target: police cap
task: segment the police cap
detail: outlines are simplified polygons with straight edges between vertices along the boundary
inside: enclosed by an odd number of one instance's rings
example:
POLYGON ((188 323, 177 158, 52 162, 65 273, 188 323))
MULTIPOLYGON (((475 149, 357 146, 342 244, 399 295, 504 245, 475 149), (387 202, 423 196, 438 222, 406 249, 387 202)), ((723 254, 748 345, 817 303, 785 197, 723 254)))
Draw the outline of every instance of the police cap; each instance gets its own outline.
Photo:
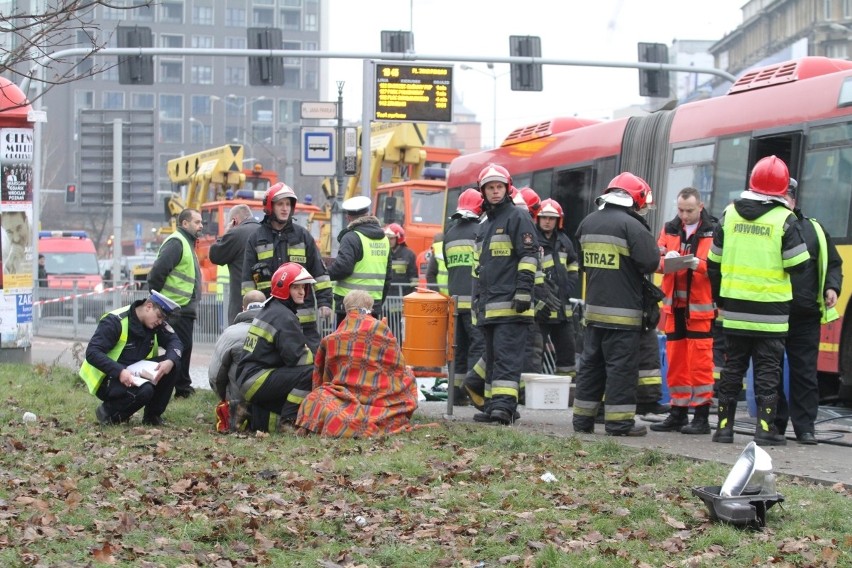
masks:
POLYGON ((342 208, 347 214, 354 215, 364 214, 368 212, 371 205, 371 201, 369 197, 365 196, 356 196, 345 200, 342 204, 342 208))

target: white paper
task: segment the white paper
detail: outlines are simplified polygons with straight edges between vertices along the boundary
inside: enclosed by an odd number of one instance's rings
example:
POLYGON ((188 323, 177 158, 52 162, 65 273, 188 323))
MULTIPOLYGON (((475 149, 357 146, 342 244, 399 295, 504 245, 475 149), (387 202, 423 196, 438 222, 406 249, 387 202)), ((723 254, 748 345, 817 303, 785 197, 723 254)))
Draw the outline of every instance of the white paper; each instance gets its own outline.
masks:
POLYGON ((678 256, 676 257, 664 258, 664 273, 676 272, 687 268, 694 257, 694 255, 690 254, 688 255, 678 256))
POLYGON ((127 368, 133 375, 132 381, 134 386, 140 386, 154 377, 157 371, 158 362, 149 360, 141 360, 128 366, 127 368))

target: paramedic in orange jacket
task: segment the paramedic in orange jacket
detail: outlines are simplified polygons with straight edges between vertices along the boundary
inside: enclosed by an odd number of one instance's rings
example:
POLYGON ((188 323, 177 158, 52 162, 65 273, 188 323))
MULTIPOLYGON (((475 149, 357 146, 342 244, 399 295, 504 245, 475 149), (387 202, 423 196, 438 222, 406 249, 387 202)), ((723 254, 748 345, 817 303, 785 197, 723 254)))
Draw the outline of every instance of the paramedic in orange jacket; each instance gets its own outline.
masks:
POLYGON ((685 434, 710 434, 709 413, 714 384, 713 371, 713 345, 712 328, 716 310, 708 277, 706 260, 712 241, 716 221, 706 210, 697 189, 688 187, 681 190, 677 197, 677 216, 666 224, 661 231, 658 241, 661 258, 660 273, 665 259, 687 255, 694 255, 686 268, 673 272, 663 273, 662 288, 665 294, 663 309, 665 314, 666 352, 668 363, 667 380, 671 401, 670 415, 662 422, 651 426, 653 431, 679 431, 685 434), (694 408, 694 419, 689 424, 688 409, 694 408))

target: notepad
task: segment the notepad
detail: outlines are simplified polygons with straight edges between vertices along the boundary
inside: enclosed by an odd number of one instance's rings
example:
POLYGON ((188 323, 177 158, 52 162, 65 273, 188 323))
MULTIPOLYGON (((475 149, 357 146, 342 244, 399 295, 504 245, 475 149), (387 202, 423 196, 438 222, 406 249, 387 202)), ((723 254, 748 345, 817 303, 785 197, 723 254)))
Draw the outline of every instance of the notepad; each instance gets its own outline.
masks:
POLYGON ((664 258, 664 273, 676 272, 687 268, 694 257, 694 255, 690 254, 688 255, 666 258, 664 258))

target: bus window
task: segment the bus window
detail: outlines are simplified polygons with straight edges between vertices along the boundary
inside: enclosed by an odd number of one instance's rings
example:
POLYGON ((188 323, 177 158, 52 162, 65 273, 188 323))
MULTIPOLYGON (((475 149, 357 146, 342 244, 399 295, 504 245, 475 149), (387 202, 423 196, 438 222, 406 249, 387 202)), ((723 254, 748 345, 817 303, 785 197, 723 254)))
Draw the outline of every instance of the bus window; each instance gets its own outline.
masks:
POLYGON ((535 172, 534 172, 531 186, 536 192, 542 200, 550 198, 552 194, 552 186, 553 170, 544 170, 535 172))
POLYGON ((699 191, 702 200, 708 208, 711 204, 712 178, 714 144, 705 144, 703 145, 677 149, 673 151, 672 165, 669 170, 666 189, 656 206, 661 210, 660 222, 664 223, 674 218, 677 212, 676 203, 676 197, 680 190, 686 187, 694 187, 699 191))
POLYGON ((726 206, 734 200, 739 198, 742 191, 747 188, 749 145, 749 137, 745 136, 737 137, 719 140, 718 145, 715 186, 710 203, 706 204, 711 214, 715 217, 720 217, 726 206))
POLYGON ((580 168, 555 172, 551 197, 561 205, 565 216, 563 230, 572 240, 579 224, 587 214, 589 208, 589 204, 596 196, 594 185, 594 168, 590 166, 580 168))
POLYGON ((848 123, 812 129, 809 136, 809 146, 805 156, 803 172, 799 180, 801 205, 808 216, 818 219, 833 238, 845 239, 850 237, 849 228, 850 204, 852 204, 852 141, 848 135, 848 123))

